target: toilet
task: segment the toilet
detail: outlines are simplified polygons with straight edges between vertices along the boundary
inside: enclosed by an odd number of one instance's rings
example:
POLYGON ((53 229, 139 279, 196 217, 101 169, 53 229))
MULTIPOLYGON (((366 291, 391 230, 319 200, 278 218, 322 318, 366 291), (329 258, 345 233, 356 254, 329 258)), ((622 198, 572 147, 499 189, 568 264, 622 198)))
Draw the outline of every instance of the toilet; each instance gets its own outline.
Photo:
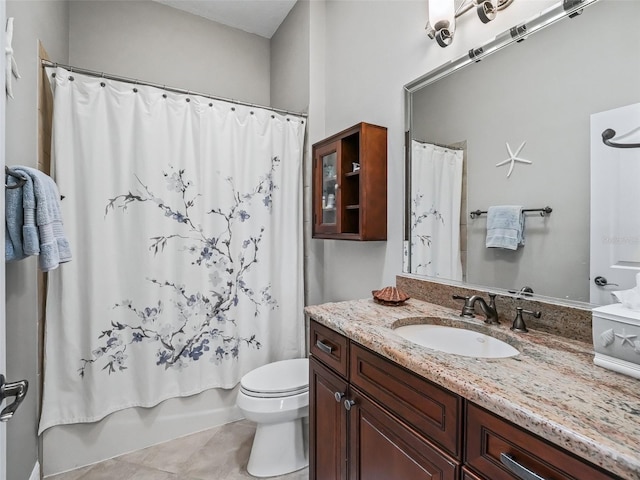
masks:
POLYGON ((247 468, 248 473, 256 477, 268 477, 282 475, 304 468, 308 465, 308 446, 305 431, 305 422, 308 416, 309 406, 309 364, 306 358, 274 362, 260 367, 244 375, 241 380, 237 400, 237 406, 247 419, 257 423, 256 431, 247 468))

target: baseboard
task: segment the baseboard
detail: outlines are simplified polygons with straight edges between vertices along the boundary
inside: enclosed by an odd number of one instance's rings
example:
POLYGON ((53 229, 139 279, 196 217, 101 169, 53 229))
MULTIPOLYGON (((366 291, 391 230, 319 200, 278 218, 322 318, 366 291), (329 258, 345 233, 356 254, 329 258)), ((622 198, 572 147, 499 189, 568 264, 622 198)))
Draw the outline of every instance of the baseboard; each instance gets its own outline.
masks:
POLYGON ((32 472, 29 478, 29 480, 41 480, 40 465, 38 461, 36 461, 32 472))

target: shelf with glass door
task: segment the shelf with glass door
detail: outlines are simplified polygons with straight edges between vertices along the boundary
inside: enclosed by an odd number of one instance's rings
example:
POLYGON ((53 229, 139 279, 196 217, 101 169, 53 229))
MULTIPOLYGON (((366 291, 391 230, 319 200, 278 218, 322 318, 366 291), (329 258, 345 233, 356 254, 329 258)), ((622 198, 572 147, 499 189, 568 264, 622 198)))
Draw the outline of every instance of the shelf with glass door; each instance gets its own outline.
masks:
POLYGON ((352 240, 367 241, 386 240, 387 166, 386 128, 364 123, 360 123, 313 145, 312 205, 313 211, 313 238, 352 240))

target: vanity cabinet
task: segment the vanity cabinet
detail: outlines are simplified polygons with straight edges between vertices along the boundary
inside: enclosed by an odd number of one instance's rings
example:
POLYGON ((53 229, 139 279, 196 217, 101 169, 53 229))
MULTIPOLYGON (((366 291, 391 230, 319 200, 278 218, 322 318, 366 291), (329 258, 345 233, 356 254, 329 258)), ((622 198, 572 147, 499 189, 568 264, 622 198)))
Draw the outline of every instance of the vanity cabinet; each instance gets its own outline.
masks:
POLYGON ((417 375, 313 320, 310 324, 310 480, 435 480, 519 480, 526 479, 563 480, 621 480, 595 466, 462 398, 458 395, 417 375), (501 459, 503 453, 511 459, 511 470, 501 459), (538 476, 527 475, 526 469, 538 476))
POLYGON ((459 479, 460 461, 450 453, 461 452, 457 409, 461 404, 458 397, 414 375, 324 327, 311 321, 310 395, 310 480, 365 480, 369 479, 454 480, 459 479), (452 399, 455 412, 447 412, 452 399), (437 440, 432 438, 426 432, 436 432, 437 440), (347 360, 345 369, 342 357, 347 360), (452 398, 442 398, 443 393, 452 398))
POLYGON ((387 232, 387 128, 365 123, 360 123, 313 145, 313 178, 312 182, 313 238, 353 240, 386 240, 387 232))

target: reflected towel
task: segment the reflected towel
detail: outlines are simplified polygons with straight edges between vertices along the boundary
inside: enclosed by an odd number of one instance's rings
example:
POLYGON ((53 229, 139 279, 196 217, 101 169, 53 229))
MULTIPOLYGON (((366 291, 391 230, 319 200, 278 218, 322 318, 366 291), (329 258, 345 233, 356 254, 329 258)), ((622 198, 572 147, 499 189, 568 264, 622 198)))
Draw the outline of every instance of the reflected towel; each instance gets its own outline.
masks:
POLYGON ((500 248, 512 250, 517 250, 518 247, 525 244, 524 233, 524 215, 522 206, 507 205, 503 206, 495 206, 489 207, 487 215, 487 225, 486 248, 500 248))

